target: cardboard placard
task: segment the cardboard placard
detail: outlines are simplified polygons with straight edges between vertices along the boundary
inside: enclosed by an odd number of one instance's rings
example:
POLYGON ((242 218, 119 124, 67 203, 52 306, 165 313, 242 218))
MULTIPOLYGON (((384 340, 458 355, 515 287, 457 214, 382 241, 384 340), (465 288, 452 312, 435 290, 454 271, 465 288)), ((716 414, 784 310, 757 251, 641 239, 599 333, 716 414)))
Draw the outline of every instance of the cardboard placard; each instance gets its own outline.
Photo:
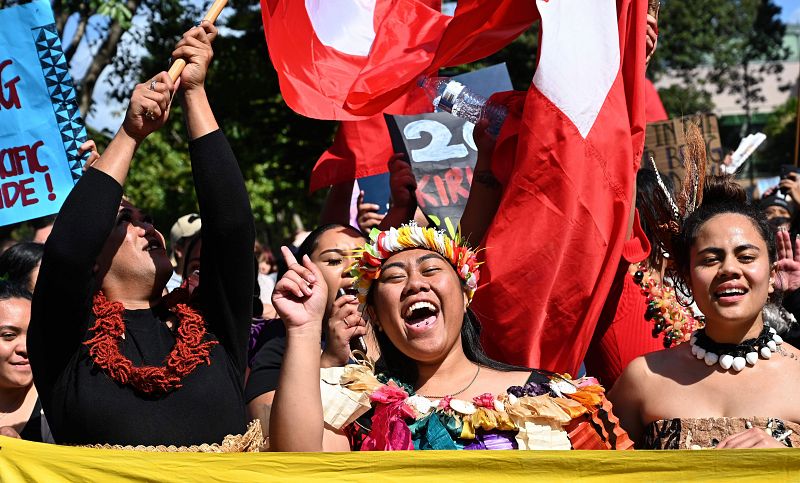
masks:
POLYGON ((82 174, 83 162, 78 155, 78 148, 87 138, 85 129, 78 107, 74 89, 49 1, 37 0, 31 3, 0 10, 0 117, 0 226, 57 213, 66 197, 82 174))
POLYGON ((685 171, 683 167, 686 150, 686 140, 685 133, 691 122, 697 122, 702 132, 706 144, 707 160, 707 171, 711 174, 717 174, 721 173, 720 164, 725 156, 721 145, 717 119, 713 114, 707 114, 699 116, 686 116, 665 121, 647 124, 645 144, 642 167, 652 167, 649 158, 653 157, 660 173, 671 178, 678 188, 681 184, 685 171))
MULTIPOLYGON (((475 125, 445 112, 414 115, 385 115, 395 152, 405 153, 417 181, 417 199, 419 207, 426 215, 435 216, 442 220, 449 218, 455 226, 461 218, 469 196, 474 167, 477 160, 477 150, 472 134, 475 125)), ((513 89, 505 63, 453 77, 475 92, 487 98, 494 93, 513 89)))
POLYGON ((439 219, 450 218, 454 225, 458 223, 468 200, 473 171, 477 158, 477 150, 471 135, 474 125, 447 113, 431 113, 426 114, 403 116, 386 116, 395 151, 405 153, 412 167, 417 183, 417 199, 419 207, 426 215, 439 217, 439 219))

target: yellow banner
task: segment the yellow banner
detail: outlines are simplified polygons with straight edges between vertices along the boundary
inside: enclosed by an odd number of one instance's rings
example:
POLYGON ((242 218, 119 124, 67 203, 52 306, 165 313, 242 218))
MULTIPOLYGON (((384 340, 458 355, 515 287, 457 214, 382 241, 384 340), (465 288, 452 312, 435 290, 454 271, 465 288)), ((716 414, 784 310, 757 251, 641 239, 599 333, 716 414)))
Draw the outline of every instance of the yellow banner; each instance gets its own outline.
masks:
POLYGON ((591 451, 448 451, 336 453, 315 454, 303 453, 214 454, 158 453, 89 449, 40 444, 0 437, 0 483, 56 482, 177 481, 183 482, 246 481, 274 482, 335 481, 405 482, 462 481, 480 483, 499 481, 606 482, 665 482, 678 481, 773 482, 800 481, 800 454, 793 449, 779 450, 633 451, 627 452, 591 451))

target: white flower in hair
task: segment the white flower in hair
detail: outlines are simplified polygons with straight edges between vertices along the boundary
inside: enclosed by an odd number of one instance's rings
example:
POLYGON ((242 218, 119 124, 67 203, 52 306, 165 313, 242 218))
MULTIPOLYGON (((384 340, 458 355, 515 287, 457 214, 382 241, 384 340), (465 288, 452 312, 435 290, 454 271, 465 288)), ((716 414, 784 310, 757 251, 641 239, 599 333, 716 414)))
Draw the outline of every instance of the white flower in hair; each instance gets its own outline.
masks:
POLYGON ((427 242, 424 234, 424 230, 414 223, 410 228, 409 235, 412 241, 419 246, 427 246, 427 242))

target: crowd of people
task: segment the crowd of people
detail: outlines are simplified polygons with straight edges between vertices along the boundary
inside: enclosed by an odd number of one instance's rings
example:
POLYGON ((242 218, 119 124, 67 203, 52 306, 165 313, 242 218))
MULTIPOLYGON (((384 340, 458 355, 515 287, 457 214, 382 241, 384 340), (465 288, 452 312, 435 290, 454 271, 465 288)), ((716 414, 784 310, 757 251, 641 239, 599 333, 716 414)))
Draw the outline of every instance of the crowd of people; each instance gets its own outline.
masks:
MULTIPOLYGON (((11 245, 0 257, 0 434, 34 441, 73 445, 129 447, 198 446, 250 438, 247 450, 316 451, 423 449, 620 449, 779 448, 800 446, 800 353, 794 345, 800 334, 800 216, 800 177, 792 172, 759 205, 730 177, 710 176, 688 191, 646 166, 639 171, 629 236, 581 375, 574 376, 492 360, 482 349, 480 316, 469 308, 481 278, 480 243, 490 225, 503 185, 485 179, 475 186, 459 230, 449 225, 436 226, 416 207, 413 174, 400 155, 389 160, 393 206, 385 216, 358 197, 354 227, 347 219, 327 219, 277 256, 257 243, 248 195, 236 158, 216 120, 204 88, 217 29, 206 21, 185 33, 172 55, 187 62, 178 84, 164 72, 135 87, 122 127, 102 154, 93 150, 84 173, 42 240, 11 245), (170 229, 169 244, 145 214, 122 195, 137 147, 165 123, 177 89, 184 107, 198 212, 180 217, 170 229)), ((479 166, 490 172, 494 144, 480 123, 475 132, 479 166)))

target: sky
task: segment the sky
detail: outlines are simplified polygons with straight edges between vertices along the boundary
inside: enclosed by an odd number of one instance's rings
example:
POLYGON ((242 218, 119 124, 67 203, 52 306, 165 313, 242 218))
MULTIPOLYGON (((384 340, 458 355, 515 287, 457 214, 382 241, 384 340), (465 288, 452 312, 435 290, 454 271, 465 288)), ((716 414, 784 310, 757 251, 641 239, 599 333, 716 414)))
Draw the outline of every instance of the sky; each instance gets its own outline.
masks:
POLYGON ((789 23, 800 23, 800 0, 775 0, 775 3, 782 7, 782 13, 781 17, 784 22, 789 23))

